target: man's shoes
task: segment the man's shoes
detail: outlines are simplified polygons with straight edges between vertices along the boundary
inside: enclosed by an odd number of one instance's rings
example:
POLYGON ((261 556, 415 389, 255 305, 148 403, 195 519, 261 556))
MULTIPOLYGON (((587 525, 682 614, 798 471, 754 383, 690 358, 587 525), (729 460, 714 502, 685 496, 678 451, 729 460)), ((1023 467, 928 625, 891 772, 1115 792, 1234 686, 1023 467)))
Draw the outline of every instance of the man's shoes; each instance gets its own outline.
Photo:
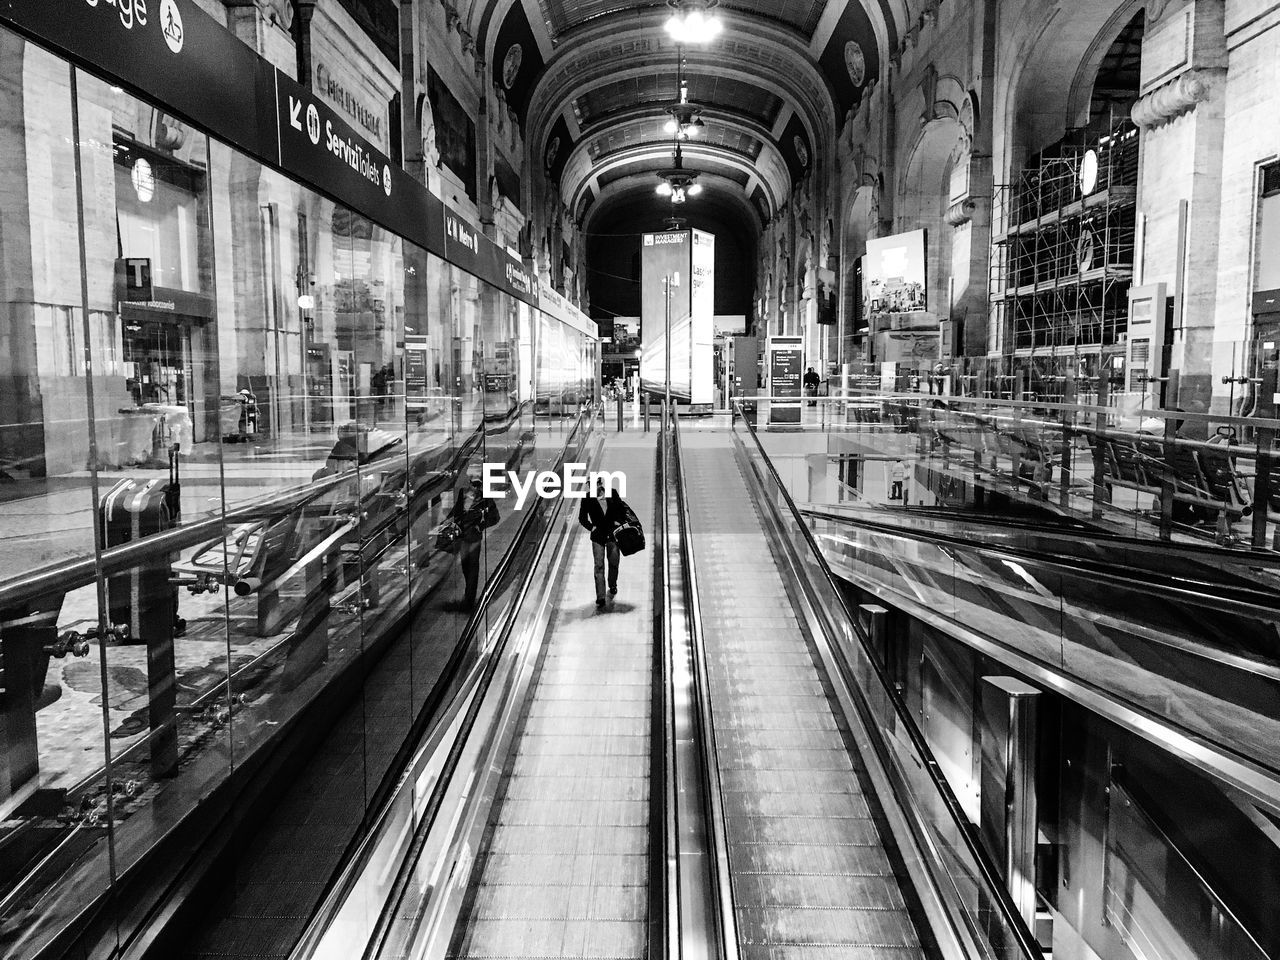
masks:
POLYGON ((605 598, 598 598, 595 603, 597 609, 602 609, 605 605, 605 598))

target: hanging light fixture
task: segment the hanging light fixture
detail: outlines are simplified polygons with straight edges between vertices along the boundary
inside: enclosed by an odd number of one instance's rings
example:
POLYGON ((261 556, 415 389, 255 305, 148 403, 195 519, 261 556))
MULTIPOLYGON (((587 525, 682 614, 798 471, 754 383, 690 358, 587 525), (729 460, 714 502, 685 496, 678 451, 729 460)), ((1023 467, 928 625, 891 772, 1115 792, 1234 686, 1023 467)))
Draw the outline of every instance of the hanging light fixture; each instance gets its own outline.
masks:
POLYGON ((677 44, 704 44, 713 40, 719 35, 723 28, 720 18, 715 12, 719 0, 668 0, 668 5, 673 11, 665 24, 666 31, 677 44))
POLYGON ((706 13, 717 5, 718 0, 667 0, 675 12, 666 27, 677 43, 677 100, 665 109, 669 117, 663 130, 674 139, 673 167, 657 172, 660 182, 656 188, 657 195, 669 198, 672 204, 681 204, 702 193, 702 185, 696 182, 700 172, 684 168, 681 143, 701 132, 705 125, 701 118, 699 108, 689 101, 689 85, 683 74, 684 59, 679 47, 686 42, 702 42, 698 37, 708 39, 720 30, 718 17, 706 13))
POLYGON ((699 107, 685 101, 667 106, 664 111, 670 116, 663 128, 666 133, 673 136, 682 141, 694 138, 704 131, 705 124, 701 117, 699 107))
POLYGON ((684 168, 682 154, 679 143, 677 142, 673 167, 656 172, 661 181, 656 188, 657 194, 669 198, 673 204, 682 204, 688 199, 699 195, 702 191, 702 185, 697 182, 699 171, 684 168))

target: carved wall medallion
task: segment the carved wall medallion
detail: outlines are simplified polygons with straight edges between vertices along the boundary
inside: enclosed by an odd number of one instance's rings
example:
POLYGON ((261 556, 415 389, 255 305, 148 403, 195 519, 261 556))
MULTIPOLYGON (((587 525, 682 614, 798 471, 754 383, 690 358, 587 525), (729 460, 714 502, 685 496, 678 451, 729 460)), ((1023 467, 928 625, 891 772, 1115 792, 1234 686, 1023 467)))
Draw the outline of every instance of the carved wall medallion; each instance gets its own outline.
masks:
POLYGON ((866 73, 866 66, 865 57, 861 47, 856 41, 850 40, 845 44, 844 53, 845 65, 851 80, 855 86, 861 86, 865 79, 866 73))
POLYGON ((523 60, 523 49, 521 44, 513 43, 508 49, 504 57, 502 69, 502 81, 505 89, 510 90, 517 79, 523 60))

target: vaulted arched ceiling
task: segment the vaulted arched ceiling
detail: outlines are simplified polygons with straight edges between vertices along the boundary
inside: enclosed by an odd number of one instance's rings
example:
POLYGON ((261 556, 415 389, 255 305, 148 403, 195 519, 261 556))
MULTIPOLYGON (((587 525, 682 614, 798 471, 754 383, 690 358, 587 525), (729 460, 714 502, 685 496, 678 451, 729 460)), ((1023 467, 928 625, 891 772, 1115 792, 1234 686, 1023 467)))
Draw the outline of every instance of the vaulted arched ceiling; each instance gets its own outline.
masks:
POLYGON ((905 0, 719 0, 718 12, 725 29, 708 47, 677 47, 662 28, 671 11, 667 0, 473 0, 465 14, 478 36, 498 94, 520 119, 529 169, 545 171, 545 183, 526 182, 525 209, 538 210, 545 190, 554 190, 578 223, 603 199, 653 193, 657 171, 671 165, 672 138, 664 131, 665 107, 678 98, 677 63, 681 55, 691 102, 701 107, 706 135, 685 144, 685 164, 717 178, 717 192, 736 191, 739 204, 754 210, 757 224, 777 214, 799 180, 812 178, 819 197, 834 180, 835 142, 840 126, 871 84, 877 81, 906 9, 905 0))

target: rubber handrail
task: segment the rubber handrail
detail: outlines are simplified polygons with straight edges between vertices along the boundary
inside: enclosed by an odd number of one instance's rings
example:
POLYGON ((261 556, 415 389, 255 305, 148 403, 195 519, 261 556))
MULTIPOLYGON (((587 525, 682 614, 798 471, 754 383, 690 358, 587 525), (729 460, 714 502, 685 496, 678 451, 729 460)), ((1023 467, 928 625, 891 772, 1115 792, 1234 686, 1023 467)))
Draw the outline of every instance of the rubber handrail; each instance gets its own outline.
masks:
POLYGON ((661 766, 662 776, 660 793, 651 786, 651 796, 661 795, 661 816, 650 819, 660 825, 661 861, 661 940, 651 957, 678 960, 681 956, 679 827, 675 746, 674 689, 669 652, 673 628, 670 566, 671 554, 671 532, 667 514, 666 497, 671 465, 668 421, 669 405, 662 401, 657 446, 659 482, 655 498, 655 522, 659 525, 658 536, 659 553, 655 563, 655 599, 661 614, 658 620, 661 630, 658 674, 662 704, 660 734, 655 740, 662 750, 661 766))
MULTIPOLYGON (((753 425, 742 414, 740 401, 735 400, 735 405, 773 481, 836 601, 862 647, 883 694, 893 709, 900 729, 905 733, 918 761, 937 791, 958 835, 979 871, 981 882, 1007 929, 1013 934, 1023 955, 1029 958, 1042 958, 1044 953, 1015 905, 1009 892, 1001 880, 999 871, 987 852, 975 837, 961 806, 918 728, 903 697, 890 681, 871 648, 869 641, 843 596, 838 583, 812 533, 795 504, 761 442, 753 425)), ((887 751, 879 736, 871 739, 880 751, 887 751)))
POLYGON ((669 701, 669 659, 665 653, 669 635, 666 560, 669 555, 665 503, 667 460, 663 431, 660 426, 655 452, 654 505, 654 548, 651 561, 654 640, 652 667, 654 681, 651 692, 650 811, 649 831, 650 881, 649 891, 648 956, 652 958, 679 957, 678 946, 673 939, 679 923, 673 922, 671 912, 678 903, 678 881, 676 875, 677 832, 674 822, 675 804, 670 797, 674 789, 673 724, 669 701))
POLYGON ((685 483, 684 460, 677 415, 671 417, 676 503, 681 533, 682 566, 685 580, 685 606, 690 634, 694 683, 697 699, 697 723, 702 736, 707 829, 706 833, 711 842, 712 857, 715 867, 711 874, 715 882, 716 904, 715 914, 718 919, 719 951, 716 955, 724 960, 738 960, 740 953, 732 887, 732 876, 718 763, 718 757, 706 659, 691 520, 685 483))

